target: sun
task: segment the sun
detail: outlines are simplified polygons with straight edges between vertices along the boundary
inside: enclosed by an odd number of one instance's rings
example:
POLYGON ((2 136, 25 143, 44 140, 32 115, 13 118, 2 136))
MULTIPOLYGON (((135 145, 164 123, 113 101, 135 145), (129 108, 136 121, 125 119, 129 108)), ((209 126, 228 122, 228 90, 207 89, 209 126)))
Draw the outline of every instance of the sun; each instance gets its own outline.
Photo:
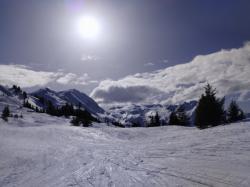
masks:
POLYGON ((78 34, 82 37, 86 39, 97 39, 99 36, 101 32, 101 27, 99 22, 95 17, 89 16, 83 16, 77 20, 77 22, 76 26, 78 34))

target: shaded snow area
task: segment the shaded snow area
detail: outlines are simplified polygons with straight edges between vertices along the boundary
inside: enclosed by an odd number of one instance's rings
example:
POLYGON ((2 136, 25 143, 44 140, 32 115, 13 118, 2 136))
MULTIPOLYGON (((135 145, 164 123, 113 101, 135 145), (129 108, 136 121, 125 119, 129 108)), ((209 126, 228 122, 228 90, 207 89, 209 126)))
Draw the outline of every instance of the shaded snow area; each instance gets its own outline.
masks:
MULTIPOLYGON (((83 186, 150 186, 221 186, 250 187, 250 122, 245 122, 203 130, 202 131, 192 127, 179 127, 171 126, 151 128, 120 128, 108 127, 104 124, 93 125, 100 128, 83 128, 70 126, 66 119, 48 117, 45 123, 45 115, 40 117, 40 122, 33 120, 33 125, 23 125, 19 126, 11 120, 7 123, 0 121, 0 186, 9 187, 16 186, 20 187, 83 186), (42 122, 46 125, 40 126, 42 122)), ((34 118, 30 117, 27 123, 31 123, 34 118)))

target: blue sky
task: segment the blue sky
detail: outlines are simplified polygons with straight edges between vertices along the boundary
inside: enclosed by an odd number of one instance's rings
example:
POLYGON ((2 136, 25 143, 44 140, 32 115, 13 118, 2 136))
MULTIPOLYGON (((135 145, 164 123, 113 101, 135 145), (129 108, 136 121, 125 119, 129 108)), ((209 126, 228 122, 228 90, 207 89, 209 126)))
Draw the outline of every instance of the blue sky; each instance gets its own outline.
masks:
MULTIPOLYGON (((241 55, 245 55, 249 48, 247 44, 244 48, 244 43, 250 40, 250 0, 191 0, 187 1, 179 0, 99 0, 44 0, 40 1, 30 0, 0 0, 0 59, 1 83, 17 83, 25 87, 33 87, 47 86, 60 90, 70 88, 78 88, 86 93, 94 95, 98 89, 104 87, 105 80, 127 80, 127 75, 141 76, 144 71, 149 76, 156 70, 165 72, 165 68, 193 61, 199 55, 215 54, 215 56, 222 56, 225 61, 237 63, 232 51, 227 55, 231 56, 217 55, 223 49, 238 49, 241 55), (92 41, 81 38, 76 34, 74 26, 76 20, 83 15, 90 15, 96 18, 102 26, 102 31, 98 40, 92 41), (8 79, 3 77, 12 70, 8 79), (34 79, 33 75, 39 77, 34 79)), ((248 63, 243 56, 239 61, 247 67, 248 63)), ((221 60, 217 59, 219 65, 221 60)))

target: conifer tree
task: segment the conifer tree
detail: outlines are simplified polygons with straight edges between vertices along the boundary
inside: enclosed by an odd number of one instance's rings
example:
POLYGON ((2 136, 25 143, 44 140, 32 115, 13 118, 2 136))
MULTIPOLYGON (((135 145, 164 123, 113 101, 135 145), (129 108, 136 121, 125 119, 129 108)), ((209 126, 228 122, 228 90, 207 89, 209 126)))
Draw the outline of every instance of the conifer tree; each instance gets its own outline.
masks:
POLYGON ((161 124, 160 119, 160 117, 157 111, 155 117, 154 115, 155 126, 160 126, 161 124))
POLYGON ((191 123, 189 123, 189 118, 186 113, 185 110, 186 109, 182 106, 178 107, 176 114, 177 116, 177 121, 178 119, 177 125, 183 126, 187 126, 191 123))
POLYGON ((23 103, 23 107, 30 108, 28 109, 33 109, 34 111, 34 107, 30 104, 28 100, 24 100, 23 103))
POLYGON ((154 125, 154 116, 149 116, 149 122, 147 126, 149 127, 153 127, 154 125))
POLYGON ((186 113, 185 110, 186 109, 182 106, 178 107, 176 111, 171 112, 170 116, 169 117, 169 123, 167 124, 172 125, 187 126, 189 125, 189 118, 186 113))
POLYGON ((73 117, 71 121, 70 121, 73 126, 80 126, 80 119, 77 117, 73 117))
POLYGON ((244 112, 241 110, 236 102, 237 101, 232 100, 228 108, 227 113, 227 118, 228 122, 235 122, 241 120, 245 118, 244 116, 244 112))
POLYGON ((38 107, 35 107, 35 111, 37 112, 41 112, 40 111, 38 107))
POLYGON ((48 102, 46 113, 50 114, 51 115, 57 115, 57 113, 56 109, 52 103, 53 102, 49 101, 48 102))
POLYGON ((169 117, 169 120, 168 125, 177 125, 178 123, 178 118, 175 111, 172 111, 169 117))
POLYGON ((156 114, 152 116, 148 117, 150 118, 149 125, 148 126, 150 127, 154 127, 162 125, 161 124, 160 119, 160 117, 157 111, 156 114))
POLYGON ((2 115, 1 116, 3 120, 8 121, 8 117, 10 117, 10 111, 8 106, 5 106, 2 112, 2 115))
POLYGON ((213 89, 211 85, 209 84, 208 83, 205 87, 205 94, 202 94, 195 111, 195 125, 199 128, 201 129, 206 128, 210 126, 216 126, 221 124, 226 121, 225 120, 224 102, 224 98, 222 99, 220 99, 216 98, 216 89, 213 89))
POLYGON ((23 98, 24 100, 27 99, 27 94, 24 90, 23 94, 23 98))

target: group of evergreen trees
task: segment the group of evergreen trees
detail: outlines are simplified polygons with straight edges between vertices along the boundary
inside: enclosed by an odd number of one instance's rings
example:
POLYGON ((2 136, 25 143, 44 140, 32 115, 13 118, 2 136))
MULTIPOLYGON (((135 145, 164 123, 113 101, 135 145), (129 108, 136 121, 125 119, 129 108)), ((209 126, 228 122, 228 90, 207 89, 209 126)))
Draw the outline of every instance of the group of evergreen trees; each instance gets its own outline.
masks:
POLYGON ((67 103, 59 108, 54 106, 51 101, 46 102, 48 103, 46 111, 46 113, 51 115, 60 117, 61 116, 69 117, 70 116, 74 116, 72 120, 71 121, 72 125, 77 126, 83 126, 85 127, 90 126, 93 121, 97 121, 97 119, 92 116, 87 110, 83 110, 81 109, 81 105, 79 104, 77 109, 75 109, 73 105, 67 103))
POLYGON ((227 121, 231 123, 234 122, 241 120, 245 118, 244 111, 243 113, 242 109, 240 109, 236 102, 237 101, 231 101, 231 102, 228 108, 227 113, 227 121))
POLYGON ((28 101, 27 97, 27 93, 22 91, 20 88, 15 85, 14 84, 12 89, 16 92, 14 93, 22 93, 23 97, 23 107, 25 107, 33 110, 36 112, 42 113, 46 113, 53 116, 59 116, 57 117, 66 116, 64 117, 74 116, 71 121, 72 125, 77 126, 89 126, 93 121, 97 121, 97 119, 92 116, 88 111, 81 109, 81 104, 79 103, 78 107, 76 110, 72 104, 67 103, 64 105, 60 107, 58 107, 54 106, 52 102, 41 96, 35 95, 35 96, 39 101, 43 107, 44 108, 39 108, 34 106, 28 101))
POLYGON ((156 114, 151 116, 149 116, 149 122, 147 124, 148 127, 153 127, 167 125, 175 125, 184 126, 188 126, 190 125, 189 118, 185 111, 185 108, 183 106, 179 106, 176 110, 172 111, 169 117, 168 123, 163 120, 161 120, 159 115, 157 111, 156 114))
MULTIPOLYGON (((235 122, 241 120, 245 118, 244 112, 239 107, 235 101, 231 101, 231 102, 227 110, 224 109, 224 105, 225 99, 223 98, 221 99, 216 97, 216 89, 212 88, 210 84, 205 85, 205 93, 201 95, 201 98, 199 99, 198 104, 195 110, 194 121, 195 126, 201 129, 212 127, 223 124, 235 122)), ((186 114, 184 106, 178 106, 175 110, 171 112, 167 125, 171 125, 188 126, 190 125, 190 120, 187 114, 186 114)), ((155 116, 150 116, 150 119, 147 125, 149 127, 153 127, 162 125, 158 112, 156 112, 155 116)))
POLYGON ((152 127, 161 126, 161 122, 160 117, 157 111, 156 114, 153 116, 149 116, 150 120, 147 126, 150 127, 152 127))
MULTIPOLYGON (((8 121, 8 118, 11 117, 18 118, 18 117, 22 118, 23 117, 21 113, 21 115, 15 114, 11 114, 10 110, 8 105, 6 106, 5 106, 2 112, 1 117, 4 121, 8 121)), ((27 93, 24 91, 22 91, 22 90, 19 86, 15 85, 14 86, 13 84, 12 89, 15 95, 19 96, 19 97, 24 99, 24 101, 27 97, 27 93)))
POLYGON ((27 94, 24 90, 23 92, 22 90, 19 86, 15 85, 13 85, 12 88, 15 94, 21 97, 25 100, 27 98, 27 94))
POLYGON ((93 121, 97 121, 96 118, 93 117, 88 111, 79 109, 76 109, 75 112, 73 119, 71 121, 72 125, 75 126, 82 126, 86 127, 90 126, 93 121))
POLYGON ((46 110, 38 110, 36 106, 36 111, 39 112, 45 112, 50 115, 55 116, 61 117, 62 116, 68 117, 70 116, 74 116, 72 120, 71 121, 72 125, 77 126, 89 126, 93 121, 97 121, 88 111, 84 110, 81 109, 81 105, 79 104, 77 109, 75 109, 73 105, 68 103, 60 107, 55 107, 51 101, 50 100, 42 99, 46 105, 46 110))
MULTIPOLYGON (((81 105, 79 104, 78 108, 76 110, 73 105, 67 103, 59 108, 54 106, 51 101, 47 101, 47 106, 46 110, 40 109, 37 108, 39 107, 35 107, 28 102, 28 100, 24 100, 23 106, 27 108, 29 108, 37 112, 46 113, 53 116, 59 116, 57 117, 63 116, 67 117, 72 116, 74 116, 72 120, 71 121, 72 125, 77 126, 86 126, 84 127, 90 126, 93 121, 97 121, 97 119, 91 115, 88 111, 84 110, 81 109, 81 105)), ((5 106, 2 112, 1 117, 3 120, 8 121, 8 117, 12 117, 12 114, 11 114, 8 106, 5 106)), ((16 118, 20 117, 16 114, 16 115, 13 116, 16 118)), ((23 115, 19 116, 22 117, 22 116, 23 115)))
POLYGON ((167 125, 171 125, 188 126, 190 124, 189 119, 185 111, 185 108, 182 106, 181 106, 176 109, 177 110, 172 111, 169 117, 168 123, 163 120, 161 120, 159 115, 157 111, 155 115, 153 115, 149 116, 149 122, 147 123, 147 127, 153 127, 167 125))
POLYGON ((60 107, 55 107, 51 101, 44 98, 45 97, 38 96, 34 96, 38 98, 40 103, 43 105, 45 109, 40 109, 37 107, 35 107, 31 104, 30 104, 28 100, 24 99, 23 105, 24 107, 29 108, 37 112, 44 113, 46 113, 53 116, 57 116, 59 117, 64 116, 66 117, 73 116, 72 120, 71 121, 72 125, 77 126, 89 126, 93 121, 97 121, 97 119, 92 116, 88 111, 81 109, 81 104, 79 103, 78 107, 76 110, 72 104, 67 103, 60 107))
POLYGON ((46 113, 51 115, 60 117, 61 116, 69 117, 70 116, 74 116, 71 122, 73 125, 78 126, 82 125, 85 126, 89 126, 92 121, 96 121, 96 118, 92 117, 92 116, 87 110, 83 110, 82 111, 80 103, 77 109, 76 110, 72 104, 70 104, 66 103, 66 104, 60 107, 55 107, 50 100, 49 102, 48 100, 47 110, 46 108, 46 113))
POLYGON ((74 109, 73 105, 71 104, 66 103, 66 104, 60 107, 55 107, 52 102, 48 100, 46 103, 47 103, 45 112, 48 114, 52 115, 53 116, 59 116, 57 117, 63 116, 68 117, 74 115, 75 110, 74 109))
POLYGON ((168 125, 172 125, 187 126, 190 124, 189 119, 189 118, 186 113, 185 110, 186 109, 182 106, 178 107, 175 111, 171 112, 171 113, 169 117, 169 120, 168 125))
POLYGON ((197 107, 195 111, 195 124, 198 128, 202 129, 210 127, 212 127, 229 122, 233 122, 244 119, 245 117, 243 112, 239 107, 235 101, 231 102, 227 111, 224 110, 224 103, 225 99, 224 98, 220 99, 216 97, 216 89, 213 89, 211 85, 207 84, 205 87, 205 94, 202 94, 201 98, 199 100, 197 107))
POLYGON ((45 113, 45 110, 43 109, 39 109, 38 107, 34 107, 30 102, 29 104, 29 101, 24 99, 23 103, 23 107, 31 109, 35 111, 35 112, 44 113, 45 113))
POLYGON ((19 114, 13 114, 11 113, 8 105, 6 106, 5 106, 2 112, 1 117, 4 121, 8 122, 8 119, 9 117, 20 118, 18 117, 23 118, 23 115, 22 114, 18 115, 19 114))

